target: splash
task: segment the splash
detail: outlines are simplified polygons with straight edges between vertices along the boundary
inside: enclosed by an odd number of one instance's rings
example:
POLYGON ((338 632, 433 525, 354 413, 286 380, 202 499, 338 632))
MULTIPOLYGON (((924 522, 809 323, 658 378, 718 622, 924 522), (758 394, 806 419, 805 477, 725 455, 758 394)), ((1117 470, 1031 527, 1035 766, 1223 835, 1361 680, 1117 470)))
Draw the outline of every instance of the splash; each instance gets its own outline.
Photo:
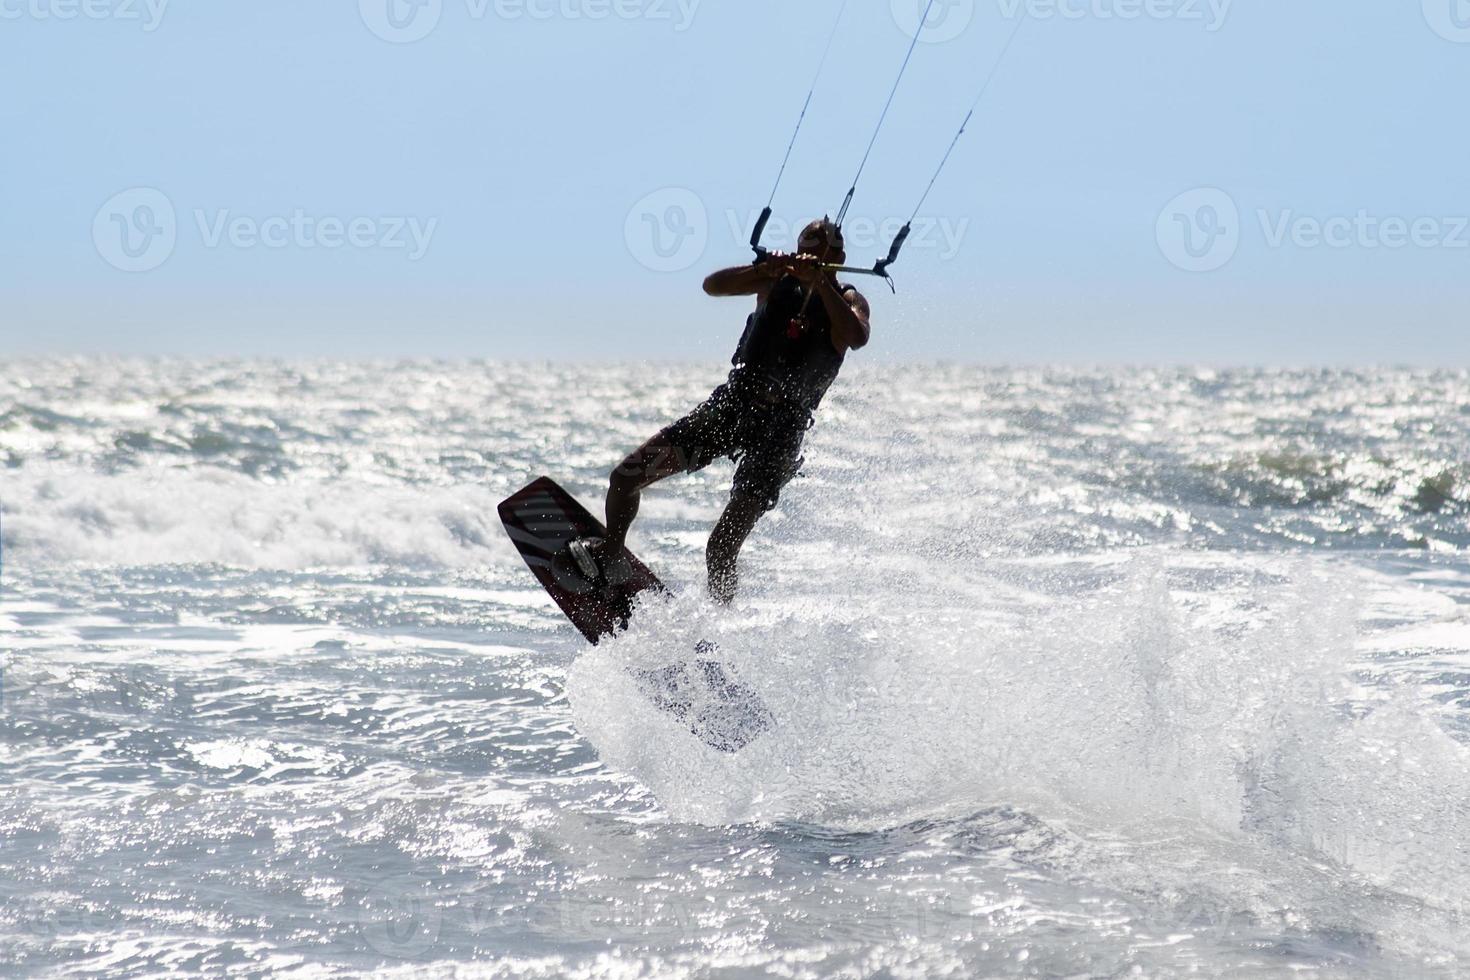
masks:
MULTIPOLYGON (((1458 908, 1470 863, 1463 841, 1470 826, 1470 751, 1443 732, 1408 695, 1374 696, 1354 683, 1354 583, 1299 561, 1272 570, 1248 569, 1251 582, 1228 597, 1172 587, 1165 556, 1155 552, 1115 569, 1111 584, 1086 594, 1047 598, 1029 609, 936 609, 901 591, 888 615, 838 610, 816 602, 757 602, 723 615, 695 595, 648 603, 630 631, 581 658, 568 676, 575 720, 607 763, 646 784, 675 819, 706 823, 795 821, 869 829, 1011 806, 1103 829, 1193 826, 1266 847, 1283 846, 1335 862, 1364 879, 1458 908), (773 731, 735 756, 707 750, 639 695, 626 670, 682 660, 700 638, 714 639, 733 668, 766 699, 778 721, 773 731)), ((996 580, 998 595, 1015 588, 996 580)))

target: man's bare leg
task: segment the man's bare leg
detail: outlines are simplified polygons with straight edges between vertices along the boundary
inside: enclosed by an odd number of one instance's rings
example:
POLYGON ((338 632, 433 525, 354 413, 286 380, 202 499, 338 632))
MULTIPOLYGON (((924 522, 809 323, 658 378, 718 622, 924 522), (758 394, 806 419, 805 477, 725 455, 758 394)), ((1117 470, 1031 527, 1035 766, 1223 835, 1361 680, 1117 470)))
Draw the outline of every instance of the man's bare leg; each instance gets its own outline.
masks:
POLYGON ((735 596, 738 586, 738 555, 749 534, 767 510, 762 501, 750 496, 734 494, 711 534, 707 547, 708 590, 712 599, 722 604, 729 604, 735 596))
POLYGON ((611 473, 606 501, 607 546, 614 555, 624 547, 626 536, 639 510, 642 490, 661 480, 689 469, 689 463, 661 432, 623 460, 611 473))

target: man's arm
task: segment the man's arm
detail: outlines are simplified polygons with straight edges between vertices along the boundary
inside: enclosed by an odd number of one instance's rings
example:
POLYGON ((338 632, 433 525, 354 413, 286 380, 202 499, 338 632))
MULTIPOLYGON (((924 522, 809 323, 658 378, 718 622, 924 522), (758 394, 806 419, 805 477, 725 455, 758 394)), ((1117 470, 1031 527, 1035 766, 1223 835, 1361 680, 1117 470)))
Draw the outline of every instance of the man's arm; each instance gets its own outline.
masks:
POLYGON ((831 325, 831 340, 835 349, 840 353, 862 348, 869 342, 871 332, 869 303, 861 293, 850 287, 841 292, 830 280, 824 277, 818 280, 817 293, 825 308, 831 325))
POLYGON ((782 270, 778 263, 765 263, 740 266, 719 270, 708 276, 704 282, 704 290, 709 296, 724 297, 758 295, 767 292, 782 270))

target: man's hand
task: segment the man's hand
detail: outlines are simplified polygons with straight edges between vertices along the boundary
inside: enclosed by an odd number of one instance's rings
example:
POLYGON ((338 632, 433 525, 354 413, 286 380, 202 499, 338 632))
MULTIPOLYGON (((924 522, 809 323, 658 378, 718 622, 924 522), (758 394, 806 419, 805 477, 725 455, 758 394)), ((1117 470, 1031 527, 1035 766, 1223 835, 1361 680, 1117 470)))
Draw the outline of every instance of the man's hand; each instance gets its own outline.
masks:
POLYGON ((823 273, 823 262, 819 256, 805 253, 797 254, 773 253, 772 257, 764 264, 773 267, 773 278, 778 278, 783 275, 790 275, 802 283, 809 286, 819 281, 823 273))
POLYGON ((712 296, 739 296, 754 295, 763 300, 775 283, 788 273, 808 285, 817 281, 821 263, 818 257, 810 255, 795 255, 779 252, 770 252, 763 261, 720 270, 707 277, 704 284, 705 292, 712 296))

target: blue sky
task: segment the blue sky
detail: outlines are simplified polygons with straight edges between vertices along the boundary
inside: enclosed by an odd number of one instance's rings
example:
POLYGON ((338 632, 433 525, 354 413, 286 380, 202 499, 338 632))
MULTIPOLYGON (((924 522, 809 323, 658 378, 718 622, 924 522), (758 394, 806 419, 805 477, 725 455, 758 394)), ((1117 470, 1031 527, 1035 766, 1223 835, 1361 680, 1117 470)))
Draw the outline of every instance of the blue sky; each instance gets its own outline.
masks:
MULTIPOLYGON (((547 358, 726 358, 748 310, 738 301, 705 299, 698 286, 707 270, 748 260, 744 231, 764 203, 837 7, 836 0, 258 0, 0 0, 4 215, 0 252, 0 355, 62 352, 547 358)), ((1470 166, 1464 99, 1470 88, 1470 1, 938 0, 849 214, 852 259, 870 263, 911 209, 1009 36, 1016 33, 896 272, 899 294, 866 280, 875 308, 874 359, 957 358, 1001 363, 1096 362, 1470 365, 1470 166)), ((851 0, 777 203, 773 232, 839 206, 917 22, 919 0, 851 0)))

